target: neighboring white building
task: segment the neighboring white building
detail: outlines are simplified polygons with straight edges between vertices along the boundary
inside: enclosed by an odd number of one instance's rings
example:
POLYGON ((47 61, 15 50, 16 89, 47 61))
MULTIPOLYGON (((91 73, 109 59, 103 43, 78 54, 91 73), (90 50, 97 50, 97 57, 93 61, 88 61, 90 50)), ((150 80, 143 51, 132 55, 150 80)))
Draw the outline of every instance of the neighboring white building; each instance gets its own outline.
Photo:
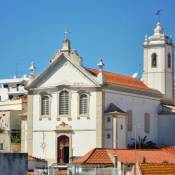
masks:
POLYGON ((26 114, 27 106, 27 92, 24 88, 25 82, 29 80, 28 79, 27 77, 18 78, 14 77, 13 79, 1 79, 0 82, 0 151, 3 152, 20 152, 21 150, 21 137, 20 139, 21 131, 21 117, 20 115, 25 112, 26 114))
MULTIPOLYGON (((161 144, 162 138, 159 134, 160 115, 165 111, 160 107, 168 103, 172 107, 173 95, 174 53, 172 40, 164 34, 163 29, 158 21, 153 36, 145 39, 144 46, 144 67, 143 82, 135 78, 124 75, 117 74, 104 71, 104 65, 102 60, 98 63, 99 69, 86 68, 82 63, 82 59, 75 50, 71 49, 70 41, 67 39, 64 40, 62 49, 58 50, 48 66, 43 72, 26 86, 28 93, 28 115, 24 122, 24 126, 27 130, 25 145, 25 151, 28 151, 30 155, 48 160, 51 163, 68 163, 72 158, 80 156, 84 154, 93 148, 100 147, 126 148, 129 143, 135 138, 147 136, 148 140, 161 144)), ((173 110, 171 113, 174 116, 173 110)))

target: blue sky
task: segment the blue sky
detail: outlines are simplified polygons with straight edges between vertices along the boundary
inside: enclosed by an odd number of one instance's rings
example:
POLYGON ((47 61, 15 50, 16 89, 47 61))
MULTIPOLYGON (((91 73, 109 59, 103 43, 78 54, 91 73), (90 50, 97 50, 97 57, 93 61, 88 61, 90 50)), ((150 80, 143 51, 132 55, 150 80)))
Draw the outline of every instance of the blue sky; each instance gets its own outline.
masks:
POLYGON ((47 67, 49 60, 62 45, 65 29, 68 28, 71 32, 69 37, 73 48, 77 49, 79 53, 84 59, 84 65, 88 67, 95 67, 100 57, 104 58, 105 66, 105 70, 130 75, 136 72, 142 73, 143 57, 143 50, 142 46, 145 34, 152 34, 157 20, 155 13, 157 9, 162 9, 161 21, 166 33, 167 34, 175 37, 175 0, 29 0, 0 0, 0 72, 0 78, 5 78, 12 77, 17 72, 18 76, 29 73, 28 69, 29 65, 33 60, 36 64, 38 74, 47 67))

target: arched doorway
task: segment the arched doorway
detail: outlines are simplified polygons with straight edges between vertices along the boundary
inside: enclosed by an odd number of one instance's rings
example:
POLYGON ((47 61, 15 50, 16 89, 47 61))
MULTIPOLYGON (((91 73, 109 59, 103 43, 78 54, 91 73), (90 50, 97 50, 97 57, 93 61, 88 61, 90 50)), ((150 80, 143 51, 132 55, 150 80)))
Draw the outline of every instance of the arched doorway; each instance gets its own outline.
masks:
POLYGON ((57 163, 60 164, 69 163, 69 137, 64 135, 63 136, 59 136, 57 139, 57 163))

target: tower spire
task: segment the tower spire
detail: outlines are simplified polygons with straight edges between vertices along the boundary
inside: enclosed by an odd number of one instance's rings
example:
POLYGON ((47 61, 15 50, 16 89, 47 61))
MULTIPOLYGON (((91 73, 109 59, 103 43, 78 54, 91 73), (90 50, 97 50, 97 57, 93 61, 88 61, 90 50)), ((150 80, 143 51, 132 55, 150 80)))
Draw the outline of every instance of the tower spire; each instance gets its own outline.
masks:
POLYGON ((68 38, 69 33, 70 35, 70 31, 66 29, 64 33, 64 40, 67 40, 68 38))
POLYGON ((161 15, 160 14, 162 10, 160 9, 156 11, 156 15, 158 19, 158 23, 160 23, 160 19, 161 15))
POLYGON ((161 16, 161 11, 163 10, 160 9, 156 11, 157 21, 156 28, 154 30, 154 34, 156 35, 160 35, 164 34, 164 31, 162 27, 160 22, 161 16))
POLYGON ((70 52, 71 47, 70 42, 69 38, 68 40, 68 34, 69 36, 70 32, 71 31, 65 30, 64 35, 63 45, 61 50, 64 52, 70 52))

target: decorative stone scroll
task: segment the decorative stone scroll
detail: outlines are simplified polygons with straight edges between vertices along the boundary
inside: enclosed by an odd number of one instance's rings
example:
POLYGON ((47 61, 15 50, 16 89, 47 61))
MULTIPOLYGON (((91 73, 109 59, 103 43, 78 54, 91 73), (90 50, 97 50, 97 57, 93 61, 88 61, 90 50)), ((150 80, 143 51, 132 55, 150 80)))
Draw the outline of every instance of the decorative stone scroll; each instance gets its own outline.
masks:
POLYGON ((72 126, 69 126, 71 125, 64 123, 66 122, 63 122, 57 126, 56 127, 56 131, 65 131, 69 132, 72 131, 72 126))

